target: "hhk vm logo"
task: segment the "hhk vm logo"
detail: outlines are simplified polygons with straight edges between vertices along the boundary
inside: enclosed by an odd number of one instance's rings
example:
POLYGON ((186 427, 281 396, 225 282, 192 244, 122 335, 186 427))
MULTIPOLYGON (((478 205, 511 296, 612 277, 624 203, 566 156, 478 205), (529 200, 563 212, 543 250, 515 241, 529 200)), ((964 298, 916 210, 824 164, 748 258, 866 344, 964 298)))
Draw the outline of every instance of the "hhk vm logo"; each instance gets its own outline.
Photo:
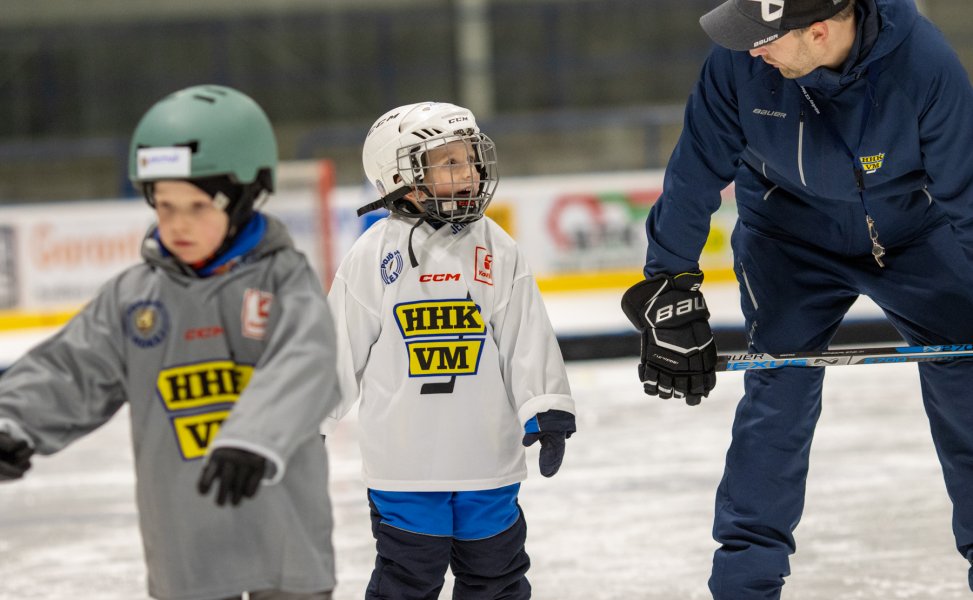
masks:
POLYGON ((871 174, 880 169, 883 165, 886 154, 884 153, 879 153, 879 154, 868 156, 864 156, 860 157, 860 161, 863 171, 867 174, 871 174))
POLYGON ((409 361, 409 377, 472 375, 476 373, 483 346, 486 326, 478 307, 471 299, 423 301, 399 304, 394 307, 395 316, 405 343, 409 361))
POLYGON ((167 413, 173 413, 171 420, 180 452, 185 461, 203 457, 209 445, 218 433, 221 425, 231 412, 228 406, 232 406, 249 383, 253 370, 253 366, 236 364, 232 361, 222 360, 165 368, 157 376, 157 391, 167 413))

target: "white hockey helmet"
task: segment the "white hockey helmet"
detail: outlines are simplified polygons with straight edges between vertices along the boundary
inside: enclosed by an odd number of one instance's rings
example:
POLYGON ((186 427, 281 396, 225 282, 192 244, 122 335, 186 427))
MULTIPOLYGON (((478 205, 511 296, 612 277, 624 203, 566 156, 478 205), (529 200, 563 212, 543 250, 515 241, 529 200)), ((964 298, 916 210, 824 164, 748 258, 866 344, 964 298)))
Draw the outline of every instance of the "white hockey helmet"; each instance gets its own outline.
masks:
POLYGON ((359 209, 359 215, 381 207, 402 215, 455 223, 472 222, 482 217, 495 191, 498 179, 495 145, 489 137, 481 133, 472 114, 468 109, 447 103, 423 102, 398 107, 382 115, 369 130, 363 146, 363 165, 367 178, 378 189, 381 199, 359 209), (427 168, 426 155, 428 151, 453 142, 465 142, 472 150, 472 160, 466 165, 470 170, 463 178, 478 183, 472 189, 458 189, 445 193, 426 185, 427 168), (418 214, 411 203, 402 198, 411 192, 423 208, 418 214))

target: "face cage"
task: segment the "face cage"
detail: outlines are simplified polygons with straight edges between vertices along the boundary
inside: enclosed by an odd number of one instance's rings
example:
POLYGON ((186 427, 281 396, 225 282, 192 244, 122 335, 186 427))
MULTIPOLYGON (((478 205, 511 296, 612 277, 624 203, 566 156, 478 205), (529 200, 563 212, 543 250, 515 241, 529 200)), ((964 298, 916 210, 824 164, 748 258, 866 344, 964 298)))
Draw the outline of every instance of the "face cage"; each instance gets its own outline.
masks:
POLYGON ((424 216, 429 219, 450 223, 467 223, 475 221, 482 217, 494 194, 499 180, 495 144, 488 136, 481 134, 466 134, 442 137, 413 146, 399 149, 397 158, 399 175, 405 181, 412 181, 411 191, 420 201, 424 216), (429 166, 424 163, 427 152, 454 142, 461 142, 472 146, 473 161, 445 166, 429 166), (425 183, 432 169, 440 169, 449 176, 440 180, 436 186, 425 183), (443 188, 451 188, 447 195, 442 193, 443 188))

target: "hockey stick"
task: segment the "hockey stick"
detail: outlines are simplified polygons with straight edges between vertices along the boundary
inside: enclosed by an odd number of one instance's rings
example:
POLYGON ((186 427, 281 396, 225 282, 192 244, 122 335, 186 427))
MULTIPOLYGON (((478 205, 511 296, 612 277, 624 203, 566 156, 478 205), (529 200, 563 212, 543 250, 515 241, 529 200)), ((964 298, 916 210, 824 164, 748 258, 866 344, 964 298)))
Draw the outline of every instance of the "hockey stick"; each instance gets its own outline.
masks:
POLYGON ((852 348, 840 350, 830 350, 773 354, 765 353, 718 355, 717 360, 716 371, 733 371, 763 369, 772 369, 784 367, 818 367, 897 363, 950 360, 962 358, 973 358, 973 344, 958 344, 954 345, 896 347, 852 348))

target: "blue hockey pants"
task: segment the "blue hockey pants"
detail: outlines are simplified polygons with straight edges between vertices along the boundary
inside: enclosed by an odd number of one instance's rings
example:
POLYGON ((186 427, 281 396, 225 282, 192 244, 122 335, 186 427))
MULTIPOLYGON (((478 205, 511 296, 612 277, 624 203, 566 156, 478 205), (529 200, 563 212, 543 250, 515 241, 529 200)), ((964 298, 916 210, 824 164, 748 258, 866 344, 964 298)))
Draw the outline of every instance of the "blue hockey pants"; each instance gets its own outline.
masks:
POLYGON ((525 550, 526 522, 517 502, 519 483, 498 489, 469 492, 390 492, 369 490, 373 534, 376 540, 377 559, 365 596, 366 600, 435 600, 439 597, 447 568, 451 568, 455 577, 453 598, 457 600, 528 600, 531 596, 531 587, 526 577, 530 562, 525 550))

